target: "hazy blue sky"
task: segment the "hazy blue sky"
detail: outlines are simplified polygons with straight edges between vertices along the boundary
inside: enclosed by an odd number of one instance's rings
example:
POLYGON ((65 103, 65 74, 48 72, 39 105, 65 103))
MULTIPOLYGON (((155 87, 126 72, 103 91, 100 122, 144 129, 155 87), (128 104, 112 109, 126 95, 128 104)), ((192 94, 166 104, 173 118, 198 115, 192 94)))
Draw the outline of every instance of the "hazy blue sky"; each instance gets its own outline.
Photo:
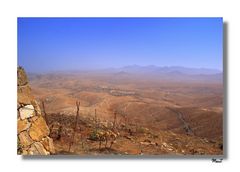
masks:
POLYGON ((223 23, 222 18, 18 18, 18 65, 22 66, 29 72, 34 72, 54 70, 68 70, 119 67, 136 64, 144 66, 148 65, 167 66, 182 66, 189 67, 222 69, 222 47, 223 23))

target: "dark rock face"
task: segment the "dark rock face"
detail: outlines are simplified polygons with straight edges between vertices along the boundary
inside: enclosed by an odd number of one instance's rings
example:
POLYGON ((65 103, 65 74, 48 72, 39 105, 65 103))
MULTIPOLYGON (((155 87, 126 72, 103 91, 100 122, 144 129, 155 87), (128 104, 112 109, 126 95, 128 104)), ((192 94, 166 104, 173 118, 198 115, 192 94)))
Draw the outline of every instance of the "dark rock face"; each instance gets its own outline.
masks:
POLYGON ((18 81, 18 86, 23 86, 27 84, 28 84, 28 79, 24 69, 22 67, 18 67, 17 73, 18 81))

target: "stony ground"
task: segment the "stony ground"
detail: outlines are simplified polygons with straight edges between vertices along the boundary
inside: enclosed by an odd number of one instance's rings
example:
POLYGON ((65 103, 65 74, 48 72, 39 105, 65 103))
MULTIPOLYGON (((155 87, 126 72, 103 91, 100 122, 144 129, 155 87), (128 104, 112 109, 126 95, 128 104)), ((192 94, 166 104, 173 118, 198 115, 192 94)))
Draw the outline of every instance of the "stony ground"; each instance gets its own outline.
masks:
POLYGON ((113 129, 113 121, 99 121, 97 125, 95 119, 90 117, 80 117, 77 122, 77 128, 75 132, 73 127, 76 122, 74 116, 72 116, 61 114, 49 114, 48 116, 49 126, 52 133, 49 135, 53 137, 56 150, 56 154, 67 154, 90 155, 100 155, 104 154, 123 155, 177 155, 222 155, 222 143, 217 141, 209 140, 191 135, 181 134, 176 134, 172 132, 164 131, 155 132, 147 128, 130 124, 117 124, 113 129), (105 144, 105 140, 102 140, 101 148, 99 146, 100 140, 92 138, 93 133, 108 131, 110 130, 118 134, 111 147, 111 138, 109 138, 106 147, 105 144), (75 133, 74 142, 69 151, 69 147, 74 131, 75 133))
MULTIPOLYGON (((110 93, 107 86, 100 89, 95 87, 96 83, 92 85, 84 80, 85 88, 81 80, 71 78, 67 83, 65 76, 62 80, 58 78, 52 82, 45 78, 43 83, 35 82, 35 95, 40 95, 37 102, 33 96, 27 77, 23 69, 19 67, 18 72, 18 105, 17 109, 18 113, 18 154, 29 155, 69 154, 86 155, 110 155, 108 154, 126 155, 223 155, 223 148, 221 126, 222 126, 221 109, 212 109, 205 105, 200 106, 208 97, 216 108, 220 105, 219 98, 214 101, 216 96, 209 96, 198 91, 203 89, 196 85, 197 91, 191 90, 201 103, 197 102, 196 107, 185 107, 188 102, 194 102, 191 96, 185 97, 185 92, 178 96, 181 91, 177 90, 175 84, 172 94, 168 95, 168 91, 161 92, 149 92, 148 88, 141 92, 137 94, 134 92, 118 91, 113 91, 112 87, 110 93), (82 101, 78 115, 76 115, 75 101, 82 101), (42 102, 46 102, 46 110, 43 106, 42 102), (42 87, 36 90, 36 85, 42 87), (179 94, 174 94, 176 90, 179 94), (74 86, 77 86, 76 91, 74 86), (64 82, 63 86, 60 85, 64 82)), ((219 89, 209 86, 210 91, 219 89)), ((126 87, 125 83, 122 84, 122 91, 126 87)), ((169 89, 169 84, 166 87, 165 89, 169 89)), ((156 87, 160 86, 157 82, 156 87)), ((187 88, 186 93, 190 92, 187 88)), ((153 88, 151 84, 149 88, 153 88)))

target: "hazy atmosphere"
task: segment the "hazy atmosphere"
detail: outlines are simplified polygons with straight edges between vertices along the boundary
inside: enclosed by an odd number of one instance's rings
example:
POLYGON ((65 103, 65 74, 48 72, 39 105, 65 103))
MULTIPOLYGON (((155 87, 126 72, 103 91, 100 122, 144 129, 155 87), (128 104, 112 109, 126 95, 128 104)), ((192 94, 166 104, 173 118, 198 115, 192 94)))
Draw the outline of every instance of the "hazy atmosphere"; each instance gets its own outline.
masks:
POLYGON ((195 68, 208 68, 222 70, 222 18, 18 18, 18 65, 22 66, 29 72, 42 72, 46 71, 94 69, 117 68, 132 65, 146 66, 150 65, 163 66, 179 66, 195 68))
POLYGON ((18 18, 18 108, 18 154, 25 155, 141 155, 223 155, 223 105, 222 38, 223 18, 18 18))

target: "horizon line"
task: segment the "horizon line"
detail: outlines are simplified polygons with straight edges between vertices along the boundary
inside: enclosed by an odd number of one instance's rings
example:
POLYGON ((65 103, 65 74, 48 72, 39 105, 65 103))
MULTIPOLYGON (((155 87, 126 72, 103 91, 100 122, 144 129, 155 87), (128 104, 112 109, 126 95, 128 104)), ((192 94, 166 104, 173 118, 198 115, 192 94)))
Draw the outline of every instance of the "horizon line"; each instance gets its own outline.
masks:
POLYGON ((130 65, 127 65, 119 67, 112 67, 96 68, 74 69, 58 69, 35 71, 27 71, 24 66, 18 65, 18 67, 23 67, 26 72, 29 73, 44 73, 61 72, 65 72, 82 71, 95 71, 108 70, 112 69, 113 70, 122 69, 128 67, 143 67, 141 68, 148 67, 165 68, 173 68, 175 67, 188 69, 205 70, 214 70, 219 72, 217 73, 223 73, 223 69, 212 68, 204 67, 190 67, 184 66, 172 65, 174 66, 166 65, 161 66, 155 65, 141 65, 134 64, 130 65))

